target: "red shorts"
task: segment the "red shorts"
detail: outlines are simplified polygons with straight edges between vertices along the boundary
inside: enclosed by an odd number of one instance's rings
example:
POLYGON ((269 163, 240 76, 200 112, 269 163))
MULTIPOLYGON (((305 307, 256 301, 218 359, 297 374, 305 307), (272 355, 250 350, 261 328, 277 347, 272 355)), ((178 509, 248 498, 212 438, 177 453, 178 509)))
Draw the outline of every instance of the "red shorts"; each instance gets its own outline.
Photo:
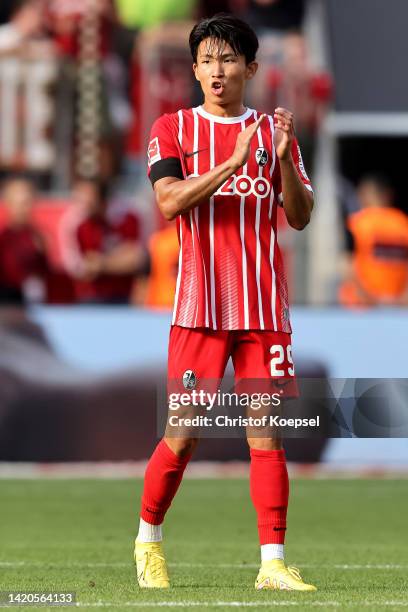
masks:
POLYGON ((206 328, 186 328, 176 325, 171 327, 168 354, 168 382, 173 386, 179 382, 188 390, 188 380, 192 378, 195 385, 201 381, 213 381, 216 385, 223 377, 228 360, 231 356, 235 374, 235 383, 240 386, 243 381, 260 386, 273 385, 276 380, 278 389, 284 389, 284 397, 297 397, 298 393, 292 357, 291 337, 289 333, 264 330, 250 330, 216 331, 206 328))

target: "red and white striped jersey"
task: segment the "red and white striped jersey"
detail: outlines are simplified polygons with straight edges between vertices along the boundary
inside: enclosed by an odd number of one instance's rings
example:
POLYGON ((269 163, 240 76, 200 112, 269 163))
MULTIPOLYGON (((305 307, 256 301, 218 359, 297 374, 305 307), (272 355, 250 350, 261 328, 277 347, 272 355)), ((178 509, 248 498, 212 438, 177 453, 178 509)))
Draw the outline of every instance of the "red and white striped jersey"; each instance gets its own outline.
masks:
MULTIPOLYGON (((172 323, 184 327, 206 327, 215 330, 237 330, 260 329, 291 332, 286 279, 277 237, 277 207, 282 200, 280 169, 273 142, 274 125, 272 116, 267 116, 252 141, 248 162, 223 184, 210 199, 177 218, 180 246, 178 274, 172 323)), ((153 124, 148 151, 149 176, 153 182, 162 176, 178 176, 186 178, 202 175, 232 156, 238 134, 259 117, 257 111, 248 108, 242 116, 229 118, 219 117, 208 113, 201 106, 162 116, 153 124)), ((308 189, 313 190, 304 168, 298 143, 294 140, 292 155, 302 181, 308 189)))

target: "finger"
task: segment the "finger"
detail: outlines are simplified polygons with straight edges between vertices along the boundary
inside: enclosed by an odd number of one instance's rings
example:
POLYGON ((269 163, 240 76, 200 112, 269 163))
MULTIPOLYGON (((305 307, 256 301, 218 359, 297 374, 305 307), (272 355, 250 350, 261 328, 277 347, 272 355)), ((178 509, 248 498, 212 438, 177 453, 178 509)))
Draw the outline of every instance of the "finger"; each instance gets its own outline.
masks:
POLYGON ((249 139, 252 139, 261 124, 264 119, 266 115, 262 114, 258 119, 258 120, 249 126, 246 130, 247 133, 249 137, 249 139))
POLYGON ((250 129, 251 133, 255 133, 261 124, 264 119, 266 115, 264 114, 262 114, 257 120, 257 121, 252 124, 251 123, 250 129))
POLYGON ((278 107, 275 109, 275 113, 288 114, 292 116, 293 116, 293 113, 287 109, 286 109, 282 107, 278 107))
POLYGON ((285 113, 276 113, 275 111, 274 115, 274 119, 280 119, 286 121, 293 122, 293 115, 285 113))
POLYGON ((289 119, 288 119, 281 116, 277 117, 274 117, 274 125, 280 129, 284 129, 290 131, 294 131, 294 128, 293 121, 289 119))
POLYGON ((274 114, 276 115, 280 115, 289 117, 293 117, 293 113, 289 111, 277 109, 275 109, 274 114))
POLYGON ((275 126, 277 128, 287 132, 290 132, 292 128, 291 124, 287 122, 278 120, 275 126))
POLYGON ((274 113, 274 121, 281 120, 284 122, 289 122, 287 123, 293 124, 293 116, 288 114, 278 113, 274 113))
POLYGON ((266 116, 267 115, 263 113, 258 119, 256 122, 256 128, 257 130, 265 118, 266 116))

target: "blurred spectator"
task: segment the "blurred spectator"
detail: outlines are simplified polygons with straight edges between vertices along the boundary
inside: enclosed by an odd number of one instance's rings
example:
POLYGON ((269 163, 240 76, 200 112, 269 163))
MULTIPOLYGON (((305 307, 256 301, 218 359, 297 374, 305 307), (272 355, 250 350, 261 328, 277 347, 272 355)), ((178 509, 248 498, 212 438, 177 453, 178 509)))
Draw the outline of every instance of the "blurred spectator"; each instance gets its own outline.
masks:
POLYGON ((311 65, 307 42, 304 36, 300 32, 286 35, 282 44, 282 66, 269 66, 264 101, 267 109, 274 109, 279 106, 289 108, 294 113, 297 137, 301 148, 305 166, 311 171, 313 163, 315 137, 325 115, 332 93, 332 83, 331 78, 327 72, 315 70, 311 65))
POLYGON ((25 0, 25 1, 15 2, 7 7, 9 11, 5 11, 4 18, 8 13, 9 21, 0 26, 0 53, 7 53, 19 50, 23 44, 33 36, 41 32, 43 25, 43 12, 44 4, 43 0, 25 0))
POLYGON ((69 118, 76 129, 71 132, 71 145, 74 149, 74 171, 77 175, 89 177, 102 176, 106 181, 119 171, 122 157, 123 139, 131 120, 131 111, 128 90, 128 57, 124 62, 116 48, 123 54, 122 36, 113 0, 50 0, 47 12, 47 24, 62 59, 61 66, 66 94, 71 100, 71 106, 64 109, 64 113, 74 113, 75 117, 69 118))
POLYGON ((257 57, 259 65, 256 80, 249 84, 249 105, 269 113, 279 106, 287 107, 294 113, 297 135, 306 167, 311 173, 314 154, 315 136, 325 112, 332 93, 332 84, 328 73, 315 70, 312 65, 307 41, 302 31, 306 5, 306 0, 250 0, 242 16, 254 27, 259 39, 259 51, 257 57))
POLYGON ((46 297, 46 276, 48 267, 44 242, 42 237, 31 223, 31 214, 35 193, 33 187, 29 181, 21 178, 10 178, 4 185, 2 191, 2 198, 7 209, 7 216, 6 225, 0 233, 0 303, 22 303, 26 301, 44 301, 46 297))
POLYGON ((98 34, 96 40, 87 40, 88 44, 95 42, 101 57, 105 56, 111 49, 111 37, 115 15, 114 7, 111 0, 49 0, 47 10, 47 14, 48 24, 54 38, 61 54, 69 56, 76 57, 81 53, 81 37, 85 36, 82 29, 84 19, 90 16, 97 20, 98 34))
MULTIPOLYGON (((257 58, 259 63, 257 78, 257 88, 266 86, 266 80, 267 70, 273 66, 281 66, 283 58, 283 44, 286 34, 296 32, 300 34, 302 29, 305 5, 305 0, 250 0, 244 3, 242 16, 255 30, 259 39, 259 50, 257 58)), ((256 91, 254 86, 252 94, 256 95, 256 91)), ((256 102, 255 107, 263 106, 256 102)))
POLYGON ((145 146, 151 124, 160 114, 175 112, 180 108, 191 106, 193 80, 191 66, 191 58, 188 46, 188 36, 192 27, 197 7, 197 0, 184 0, 177 2, 170 0, 159 0, 153 3, 148 0, 136 3, 131 0, 118 0, 119 13, 127 23, 138 30, 131 69, 131 96, 133 111, 133 118, 127 140, 128 166, 133 175, 144 173, 145 146), (139 164, 141 155, 143 162, 139 164))
POLYGON ((345 280, 339 290, 339 301, 346 306, 370 306, 382 304, 408 305, 408 215, 393 206, 393 192, 387 180, 379 176, 368 176, 360 182, 357 192, 361 210, 350 215, 347 222, 349 234, 348 244, 350 251, 346 256, 345 271, 345 280))
POLYGON ((148 280, 146 300, 146 305, 150 307, 159 308, 172 308, 174 300, 178 267, 179 251, 179 242, 175 222, 152 234, 149 241, 150 269, 150 275, 148 280))
POLYGON ((76 280, 76 293, 78 301, 85 303, 99 303, 124 304, 130 301, 133 283, 136 275, 146 264, 146 256, 139 240, 139 224, 136 216, 128 212, 115 222, 108 219, 106 197, 97 181, 79 179, 75 184, 73 190, 73 206, 62 220, 61 231, 62 251, 66 269, 76 280))

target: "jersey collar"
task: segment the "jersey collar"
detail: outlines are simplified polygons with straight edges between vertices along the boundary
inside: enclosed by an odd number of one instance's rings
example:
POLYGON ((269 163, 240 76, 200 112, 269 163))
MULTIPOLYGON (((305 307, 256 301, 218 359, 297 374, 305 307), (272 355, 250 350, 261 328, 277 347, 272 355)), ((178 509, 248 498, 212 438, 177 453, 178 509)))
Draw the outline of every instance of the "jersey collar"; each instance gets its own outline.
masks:
POLYGON ((254 113, 253 109, 247 108, 245 112, 241 116, 235 117, 222 117, 211 114, 204 110, 202 106, 197 106, 194 110, 200 115, 206 119, 213 121, 217 123, 228 124, 232 124, 239 123, 247 119, 254 113))

